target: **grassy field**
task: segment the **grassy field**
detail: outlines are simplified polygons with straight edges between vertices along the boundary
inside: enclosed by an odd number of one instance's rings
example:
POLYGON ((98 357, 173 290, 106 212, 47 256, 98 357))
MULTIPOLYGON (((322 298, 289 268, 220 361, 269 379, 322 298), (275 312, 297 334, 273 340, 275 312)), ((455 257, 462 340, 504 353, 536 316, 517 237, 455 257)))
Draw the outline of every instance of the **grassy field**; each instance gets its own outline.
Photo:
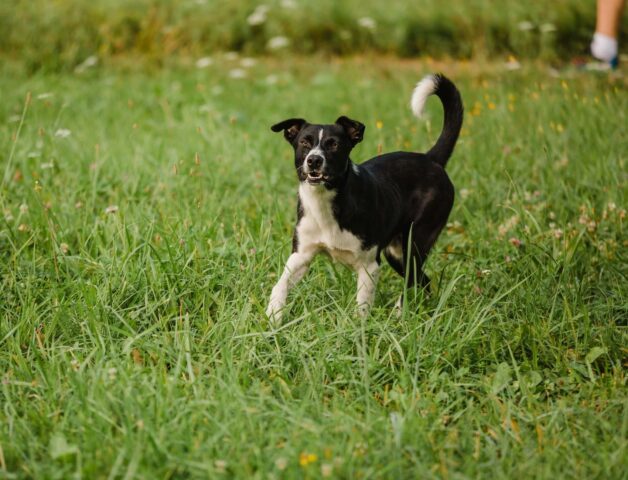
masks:
POLYGON ((0 230, 0 478, 626 478, 628 427, 626 376, 628 302, 626 217, 627 87, 622 77, 573 72, 551 76, 545 68, 529 65, 513 73, 495 65, 445 64, 369 59, 338 62, 251 62, 218 58, 208 69, 150 71, 90 70, 80 75, 0 75, 0 151, 2 180, 0 230), (391 312, 403 282, 386 266, 371 317, 361 321, 354 313, 355 278, 345 269, 321 258, 290 296, 291 307, 281 328, 272 331, 263 313, 268 296, 288 254, 295 210, 296 183, 289 146, 268 128, 270 124, 297 114, 315 122, 328 122, 345 113, 367 124, 366 137, 352 157, 358 163, 383 150, 427 150, 439 133, 442 116, 439 102, 431 99, 426 120, 416 121, 409 112, 408 101, 414 82, 433 70, 444 70, 461 88, 467 114, 461 139, 447 169, 457 189, 456 205, 426 267, 435 287, 429 299, 413 296, 401 319, 391 312))

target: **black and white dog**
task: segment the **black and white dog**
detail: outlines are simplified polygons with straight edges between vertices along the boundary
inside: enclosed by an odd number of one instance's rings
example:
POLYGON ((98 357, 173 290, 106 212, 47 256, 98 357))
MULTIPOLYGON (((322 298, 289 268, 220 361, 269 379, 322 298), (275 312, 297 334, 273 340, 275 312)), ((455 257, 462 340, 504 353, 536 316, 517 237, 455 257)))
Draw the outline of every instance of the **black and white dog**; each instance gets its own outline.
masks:
POLYGON ((454 202, 454 188, 444 169, 456 143, 463 122, 463 106, 459 92, 452 82, 443 75, 429 75, 416 85, 411 98, 411 110, 419 118, 428 97, 433 94, 439 96, 444 108, 444 126, 436 143, 427 153, 397 152, 380 155, 359 165, 354 164, 349 157, 351 150, 363 139, 365 125, 341 115, 332 125, 316 125, 299 118, 288 119, 270 127, 275 132, 283 131, 284 136, 294 149, 296 170, 300 182, 298 194, 297 221, 293 238, 293 248, 282 275, 273 289, 266 313, 273 321, 279 321, 290 289, 304 276, 313 257, 321 251, 357 271, 357 304, 360 315, 366 315, 373 302, 382 252, 395 271, 406 278, 407 286, 428 287, 429 279, 423 271, 423 265, 430 250, 446 223, 454 202))

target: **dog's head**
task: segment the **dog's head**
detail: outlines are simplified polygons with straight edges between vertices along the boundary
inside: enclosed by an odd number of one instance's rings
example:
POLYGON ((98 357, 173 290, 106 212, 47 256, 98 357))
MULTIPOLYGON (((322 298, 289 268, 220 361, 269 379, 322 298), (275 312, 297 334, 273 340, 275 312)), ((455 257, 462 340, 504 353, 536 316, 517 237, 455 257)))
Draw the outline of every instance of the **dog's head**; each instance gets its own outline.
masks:
POLYGON ((361 123, 341 115, 334 124, 326 125, 318 125, 310 124, 304 119, 296 118, 285 120, 272 126, 272 131, 276 132, 283 131, 284 136, 294 149, 295 153, 295 166, 300 181, 315 185, 323 185, 328 188, 332 188, 342 183, 346 176, 349 165, 349 155, 354 146, 363 139, 365 126, 361 123))

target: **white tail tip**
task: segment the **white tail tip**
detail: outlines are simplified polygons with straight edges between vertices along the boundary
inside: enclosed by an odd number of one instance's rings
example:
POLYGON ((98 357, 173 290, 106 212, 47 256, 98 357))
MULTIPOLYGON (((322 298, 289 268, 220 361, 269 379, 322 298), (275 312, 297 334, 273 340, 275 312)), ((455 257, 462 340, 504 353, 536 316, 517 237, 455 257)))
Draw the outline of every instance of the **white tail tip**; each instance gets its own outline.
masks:
POLYGON ((436 92, 438 85, 437 77, 434 75, 428 75, 417 84, 412 94, 410 105, 412 111, 415 116, 421 118, 425 104, 428 97, 436 92))

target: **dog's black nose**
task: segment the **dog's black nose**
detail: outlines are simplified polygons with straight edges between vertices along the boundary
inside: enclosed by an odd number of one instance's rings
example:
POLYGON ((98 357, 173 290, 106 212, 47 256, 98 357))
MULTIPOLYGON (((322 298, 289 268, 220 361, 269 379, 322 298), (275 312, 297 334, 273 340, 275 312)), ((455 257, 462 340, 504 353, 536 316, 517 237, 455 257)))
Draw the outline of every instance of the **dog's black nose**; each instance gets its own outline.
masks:
POLYGON ((319 169, 322 166, 323 162, 323 158, 320 156, 314 155, 312 155, 307 158, 307 164, 310 169, 315 170, 319 169))

